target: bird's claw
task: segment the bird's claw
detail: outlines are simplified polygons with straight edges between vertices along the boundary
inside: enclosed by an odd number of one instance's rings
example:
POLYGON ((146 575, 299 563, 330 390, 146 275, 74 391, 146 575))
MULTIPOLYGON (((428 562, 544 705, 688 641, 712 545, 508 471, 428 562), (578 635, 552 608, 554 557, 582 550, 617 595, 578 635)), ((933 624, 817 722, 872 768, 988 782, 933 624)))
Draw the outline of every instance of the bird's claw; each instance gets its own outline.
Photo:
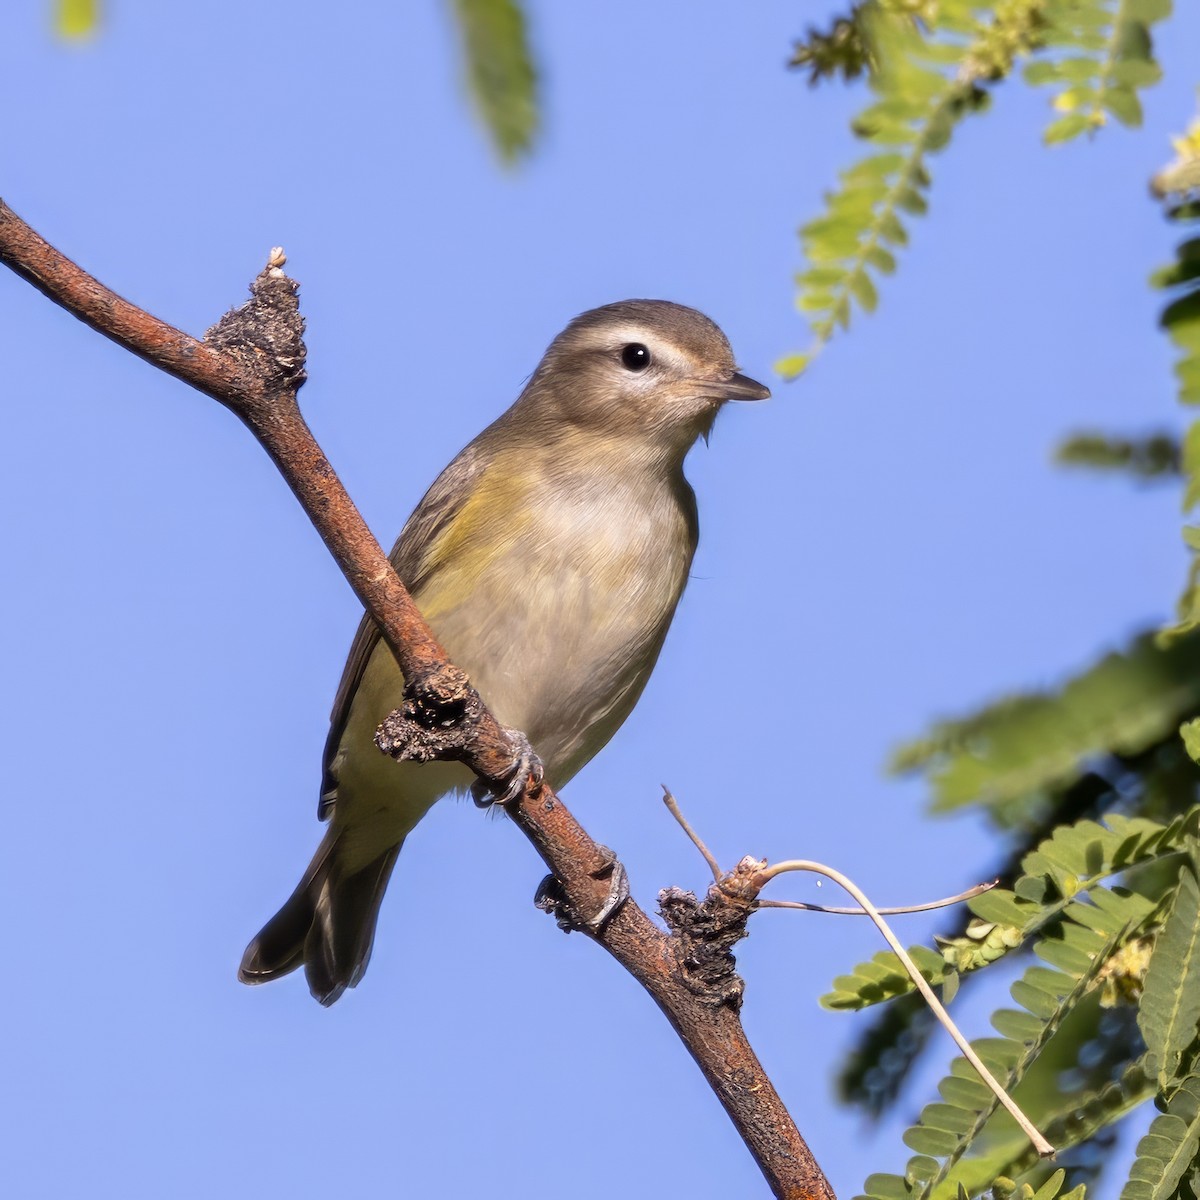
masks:
POLYGON ((553 915, 559 928, 566 932, 584 932, 594 936, 600 933, 630 895, 628 875, 623 865, 607 847, 599 847, 607 860, 593 875, 594 879, 609 879, 609 892, 599 911, 590 919, 582 920, 568 898, 559 880, 553 875, 545 876, 538 888, 534 899, 535 907, 553 915))
POLYGON ((502 790, 496 792, 480 779, 471 784, 471 794, 476 806, 483 808, 496 804, 507 806, 521 799, 530 785, 540 786, 544 776, 544 766, 528 739, 521 731, 505 727, 504 731, 514 751, 511 770, 504 780, 502 790))

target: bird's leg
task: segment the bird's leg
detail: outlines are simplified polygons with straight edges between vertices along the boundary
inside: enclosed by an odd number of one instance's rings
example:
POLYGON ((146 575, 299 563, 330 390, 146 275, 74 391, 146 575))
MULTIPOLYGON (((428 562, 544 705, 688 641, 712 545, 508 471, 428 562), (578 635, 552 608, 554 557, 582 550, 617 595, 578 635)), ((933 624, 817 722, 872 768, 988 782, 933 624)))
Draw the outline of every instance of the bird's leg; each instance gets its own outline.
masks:
POLYGON ((609 893, 599 912, 589 920, 582 920, 571 903, 557 877, 549 875, 543 879, 535 894, 534 903, 539 909, 553 915, 560 929, 566 932, 584 932, 594 935, 600 933, 611 918, 630 896, 628 875, 623 865, 609 848, 601 845, 597 847, 605 861, 592 874, 592 878, 609 880, 609 893))
POLYGON ((502 781, 502 789, 494 790, 481 780, 476 780, 471 786, 471 795, 477 806, 485 808, 495 804, 506 806, 519 800, 530 785, 540 786, 544 775, 543 763, 522 731, 504 727, 503 731, 513 749, 513 760, 511 768, 502 781))

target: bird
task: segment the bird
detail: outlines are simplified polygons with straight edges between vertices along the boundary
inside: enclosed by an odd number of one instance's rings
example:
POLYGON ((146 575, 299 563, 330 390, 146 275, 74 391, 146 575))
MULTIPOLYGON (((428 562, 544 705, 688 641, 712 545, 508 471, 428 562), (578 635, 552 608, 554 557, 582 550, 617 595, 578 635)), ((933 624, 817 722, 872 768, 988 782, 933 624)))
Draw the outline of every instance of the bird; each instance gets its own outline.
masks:
MULTIPOLYGON (((390 559, 452 661, 465 671, 501 725, 523 732, 539 757, 545 780, 558 791, 607 743, 635 706, 655 665, 690 571, 698 537, 697 501, 683 471, 686 453, 709 432, 725 401, 767 399, 770 389, 738 372, 729 342, 715 322, 696 310, 670 301, 635 299, 605 305, 578 315, 554 338, 514 404, 464 448, 437 478, 404 526, 390 559)), ((460 762, 400 763, 379 752, 373 738, 380 722, 403 703, 404 677, 370 617, 365 615, 354 638, 332 708, 318 814, 329 825, 314 857, 289 899, 247 946, 238 971, 242 983, 267 983, 303 966, 311 994, 326 1007, 360 982, 370 959, 380 905, 403 841, 437 799, 468 788, 473 776, 460 762)))

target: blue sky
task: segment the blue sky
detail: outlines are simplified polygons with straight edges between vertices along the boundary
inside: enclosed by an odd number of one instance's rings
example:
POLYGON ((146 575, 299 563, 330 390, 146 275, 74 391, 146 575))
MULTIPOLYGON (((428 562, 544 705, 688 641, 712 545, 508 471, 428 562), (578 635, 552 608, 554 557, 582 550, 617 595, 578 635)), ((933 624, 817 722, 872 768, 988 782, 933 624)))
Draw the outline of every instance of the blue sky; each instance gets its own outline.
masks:
MULTIPOLYGON (((0 194, 45 236, 131 300, 196 334, 241 298, 272 244, 286 247, 308 321, 307 418, 385 545, 440 467, 513 399, 551 337, 579 310, 634 295, 694 304, 723 325, 746 372, 778 385, 772 402, 728 410, 688 466, 700 500, 702 543, 689 589, 648 692, 627 725, 566 793, 588 830, 621 853, 643 906, 668 884, 703 888, 706 870, 658 800, 666 781, 719 858, 814 856, 852 875, 882 904, 935 897, 985 877, 994 853, 978 825, 926 820, 921 787, 881 777, 888 748, 929 721, 1013 687, 1048 683, 1170 611, 1184 572, 1176 494, 1050 469, 1052 444, 1079 425, 1139 429, 1178 422, 1148 271, 1168 257, 1172 234, 1157 218, 1145 185, 1194 111, 1200 14, 1183 4, 1160 48, 1168 80, 1146 95, 1146 130, 1045 151, 1046 95, 1012 86, 936 160, 933 205, 875 315, 838 340, 800 384, 779 384, 770 365, 806 338, 791 302, 797 228, 857 150, 845 127, 863 92, 810 88, 783 68, 793 37, 827 10, 778 2, 530 5, 545 81, 545 136, 527 168, 499 170, 465 102, 443 6, 211 3, 198 7, 111 4, 102 36, 80 48, 54 41, 42 5, 11 6, 0 19, 0 194)), ((9 572, 0 622, 7 813, 0 883, 7 919, 1 1069, 8 1194, 24 1197, 390 1194, 441 1196, 756 1196, 765 1192, 756 1168, 651 1001, 586 939, 564 937, 530 904, 540 865, 516 831, 464 804, 440 804, 404 848, 365 984, 326 1012, 296 979, 248 990, 233 976, 244 944, 288 892, 315 845, 319 760, 330 701, 358 614, 355 600, 267 460, 229 414, 100 339, 8 274, 0 273, 9 572)), ((846 919, 763 913, 740 951, 749 1035, 840 1194, 907 1159, 894 1123, 873 1130, 831 1102, 830 1073, 861 1019, 817 1009, 831 978, 878 947, 870 927, 846 919)), ((830 901, 830 889, 798 882, 777 894, 830 901)), ((916 941, 939 920, 908 918, 901 933, 916 941)))

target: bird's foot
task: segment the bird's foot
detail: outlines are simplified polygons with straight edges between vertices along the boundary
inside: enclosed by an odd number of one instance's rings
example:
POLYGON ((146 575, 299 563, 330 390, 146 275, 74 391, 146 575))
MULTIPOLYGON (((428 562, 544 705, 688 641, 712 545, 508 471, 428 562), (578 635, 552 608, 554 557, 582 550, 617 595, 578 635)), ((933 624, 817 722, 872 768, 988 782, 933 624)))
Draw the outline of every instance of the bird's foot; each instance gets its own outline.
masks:
POLYGON ((609 893, 599 912, 589 920, 581 919, 556 876, 548 875, 542 881, 535 894, 534 903, 539 909, 553 915, 559 928, 568 933, 574 931, 595 935, 600 933, 631 894, 627 871, 609 848, 600 846, 605 862, 592 874, 595 879, 609 879, 609 893))
POLYGON ((483 808, 496 804, 507 806, 519 800, 529 786, 540 786, 544 776, 544 766, 528 739, 521 731, 505 727, 504 731, 513 749, 513 764, 509 772, 503 779, 499 790, 494 790, 481 780, 476 780, 471 786, 471 794, 476 806, 483 808))

